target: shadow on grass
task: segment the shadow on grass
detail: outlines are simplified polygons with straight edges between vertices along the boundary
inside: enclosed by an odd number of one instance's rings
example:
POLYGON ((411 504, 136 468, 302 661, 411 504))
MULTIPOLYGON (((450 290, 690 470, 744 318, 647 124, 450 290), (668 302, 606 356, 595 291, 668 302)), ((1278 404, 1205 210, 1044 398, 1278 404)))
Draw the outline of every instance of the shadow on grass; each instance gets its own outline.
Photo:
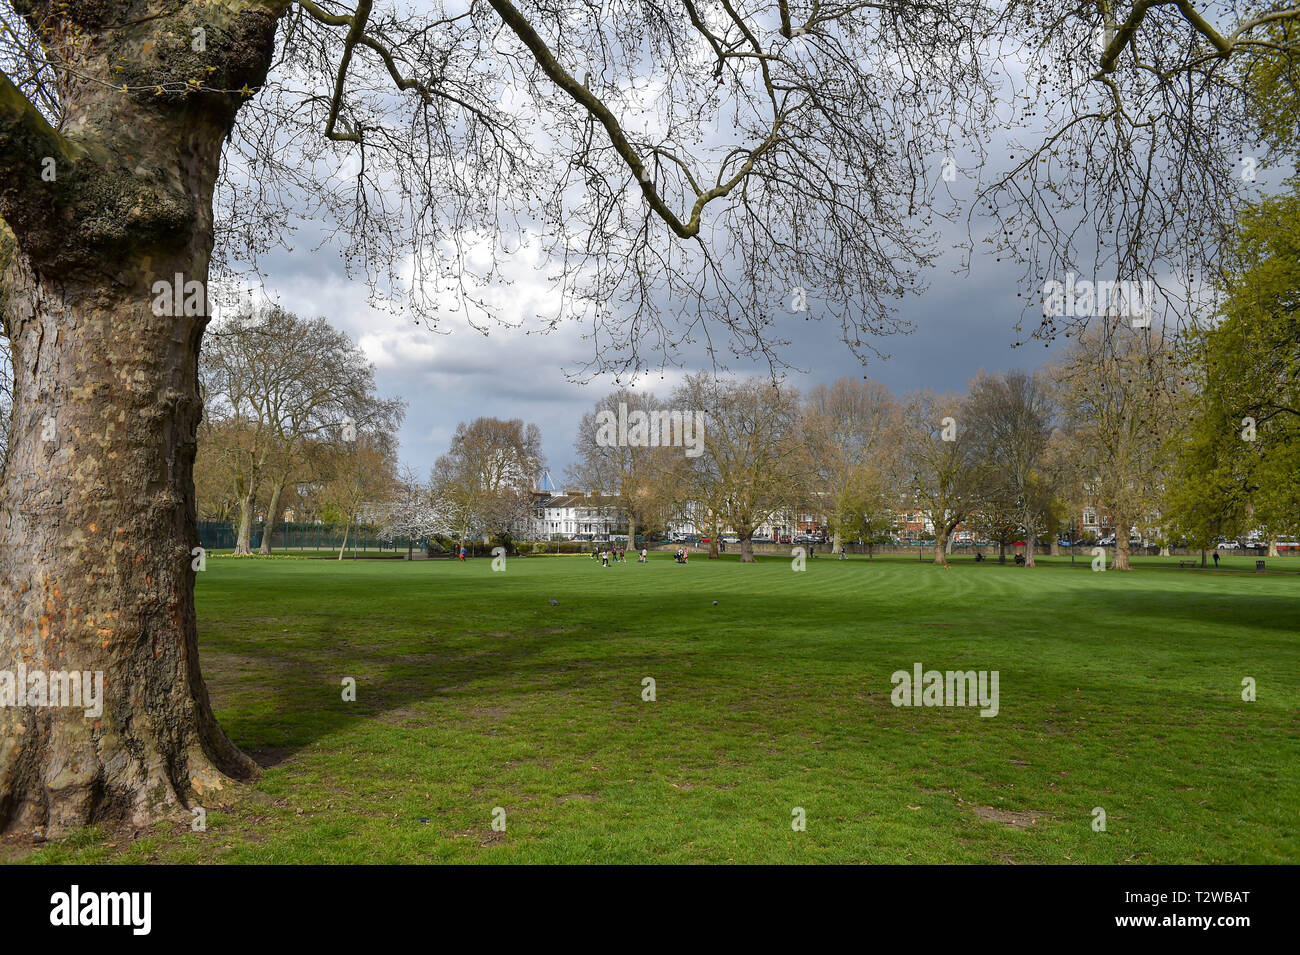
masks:
MULTIPOLYGON (((293 640, 269 638, 253 632, 206 633, 204 641, 204 673, 222 724, 235 742, 265 767, 277 765, 304 748, 365 721, 407 717, 424 721, 437 720, 436 703, 450 703, 452 719, 472 720, 476 712, 507 706, 512 698, 537 698, 539 694, 561 695, 603 690, 632 670, 679 668, 694 649, 690 640, 674 651, 657 635, 653 646, 637 648, 632 635, 610 623, 567 625, 558 619, 530 631, 494 620, 459 617, 449 632, 420 635, 409 626, 360 629, 346 622, 323 619, 295 622, 293 640), (344 701, 342 681, 348 676, 356 680, 356 701, 344 701), (619 640, 619 652, 611 659, 608 640, 619 640), (254 663, 258 675, 250 677, 241 664, 254 663)), ((648 616, 658 609, 648 598, 634 611, 648 616)), ((620 613, 628 613, 629 602, 622 603, 620 613)))

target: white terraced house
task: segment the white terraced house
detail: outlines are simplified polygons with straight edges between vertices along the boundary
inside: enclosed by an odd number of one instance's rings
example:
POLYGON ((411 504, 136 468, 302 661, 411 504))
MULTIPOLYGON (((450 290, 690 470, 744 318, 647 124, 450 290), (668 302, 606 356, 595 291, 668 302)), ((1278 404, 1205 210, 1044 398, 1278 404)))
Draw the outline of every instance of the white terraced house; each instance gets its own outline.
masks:
POLYGON ((555 494, 541 492, 535 493, 532 514, 532 537, 544 541, 559 535, 567 539, 577 538, 603 540, 621 531, 626 533, 627 522, 623 518, 616 498, 574 490, 555 494))

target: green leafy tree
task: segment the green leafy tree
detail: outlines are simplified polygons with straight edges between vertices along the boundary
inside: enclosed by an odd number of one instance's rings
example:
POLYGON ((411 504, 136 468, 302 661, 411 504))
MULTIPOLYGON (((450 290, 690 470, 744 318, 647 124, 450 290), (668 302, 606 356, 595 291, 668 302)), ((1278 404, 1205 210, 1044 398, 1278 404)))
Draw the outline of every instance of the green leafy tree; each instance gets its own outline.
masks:
POLYGON ((1191 392, 1184 401, 1189 425, 1178 458, 1178 478, 1170 487, 1169 508, 1179 528, 1189 539, 1206 546, 1216 537, 1234 535, 1249 529, 1262 529, 1271 539, 1300 527, 1300 490, 1294 478, 1300 470, 1300 279, 1300 193, 1294 191, 1259 203, 1241 217, 1233 260, 1219 281, 1222 298, 1219 323, 1191 332, 1185 342, 1192 371, 1191 392))

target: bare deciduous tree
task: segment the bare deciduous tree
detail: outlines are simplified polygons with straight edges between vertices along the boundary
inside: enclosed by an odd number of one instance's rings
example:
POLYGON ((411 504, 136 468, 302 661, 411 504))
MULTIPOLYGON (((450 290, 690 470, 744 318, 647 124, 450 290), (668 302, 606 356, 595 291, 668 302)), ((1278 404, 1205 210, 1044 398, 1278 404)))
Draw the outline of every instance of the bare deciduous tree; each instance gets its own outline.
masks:
POLYGON ((694 460, 690 478, 693 499, 712 523, 710 557, 716 556, 717 530, 730 527, 741 541, 741 562, 753 562, 753 533, 777 514, 794 509, 806 499, 812 469, 801 433, 798 394, 792 389, 753 379, 730 381, 716 379, 704 372, 689 376, 674 394, 674 405, 686 409, 704 411, 704 453, 694 460))
POLYGON ((1053 431, 1054 411, 1050 386, 1044 379, 1022 371, 1012 371, 996 375, 981 374, 973 381, 967 401, 965 426, 969 429, 974 446, 975 467, 981 472, 981 499, 1005 503, 1005 509, 1013 512, 1026 544, 1025 567, 1035 567, 1035 547, 1041 531, 1046 529, 1046 516, 1052 500, 1053 483, 1046 467, 1048 443, 1053 431))
POLYGON ((883 475, 892 471, 892 446, 886 439, 893 414, 893 398, 888 388, 880 383, 853 378, 842 378, 829 386, 818 385, 807 394, 802 428, 819 490, 825 494, 828 523, 833 534, 832 551, 839 552, 846 530, 860 532, 876 523, 865 519, 879 510, 880 492, 884 484, 883 475))
MULTIPOLYGON (((404 402, 378 398, 373 366, 346 334, 332 327, 324 317, 308 320, 277 307, 239 313, 210 330, 200 370, 206 415, 215 426, 206 432, 210 440, 223 442, 218 450, 227 460, 236 480, 239 509, 235 554, 251 553, 251 530, 257 498, 264 481, 270 485, 266 511, 268 523, 276 518, 285 485, 305 468, 307 444, 333 434, 347 440, 363 431, 393 433, 404 415, 404 402)), ((260 553, 270 554, 270 533, 263 533, 260 553)))
POLYGON ((337 513, 344 526, 344 533, 337 560, 343 560, 353 529, 357 528, 371 516, 376 504, 392 498, 397 482, 395 444, 391 437, 380 432, 358 433, 355 440, 335 442, 327 447, 328 475, 321 483, 319 493, 320 500, 337 513))
MULTIPOLYGON (((673 410, 652 393, 623 388, 602 397, 596 404, 594 411, 583 415, 573 447, 578 457, 566 475, 571 486, 596 491, 605 497, 616 500, 618 509, 627 518, 629 546, 635 547, 637 529, 662 522, 671 508, 670 487, 685 464, 684 447, 673 447, 662 440, 673 438, 671 419, 673 410), (644 442, 610 440, 601 425, 614 418, 625 429, 632 415, 639 415, 644 442)), ((683 432, 679 423, 678 436, 683 432)))
POLYGON ((1099 508, 1109 513, 1116 538, 1115 570, 1129 570, 1130 534, 1135 527, 1148 526, 1163 497, 1162 488, 1167 462, 1166 435, 1177 426, 1180 371, 1170 343, 1159 329, 1134 330, 1122 321, 1111 320, 1078 336, 1058 370, 1063 411, 1073 445, 1072 454, 1087 470, 1083 485, 1099 508))
POLYGON ((436 461, 431 478, 435 497, 445 508, 461 541, 466 541, 473 535, 513 535, 531 512, 532 494, 537 476, 545 465, 540 430, 535 424, 526 424, 520 419, 507 420, 483 417, 458 425, 449 450, 436 461))
POLYGON ((964 400, 954 395, 941 395, 921 390, 904 397, 898 418, 899 448, 898 476, 900 487, 934 529, 935 539, 934 563, 947 566, 947 552, 952 533, 979 505, 981 474, 976 442, 971 433, 964 400))

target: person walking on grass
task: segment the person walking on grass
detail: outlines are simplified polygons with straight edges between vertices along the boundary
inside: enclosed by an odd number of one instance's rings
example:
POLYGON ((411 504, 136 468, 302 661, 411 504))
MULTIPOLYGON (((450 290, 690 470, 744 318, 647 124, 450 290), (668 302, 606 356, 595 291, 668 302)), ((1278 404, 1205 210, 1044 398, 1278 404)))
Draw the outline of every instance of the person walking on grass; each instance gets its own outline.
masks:
POLYGON ((466 558, 465 546, 462 544, 459 551, 459 561, 464 562, 466 558))
POLYGON ((602 565, 605 568, 610 567, 610 555, 608 550, 602 549, 601 553, 602 565))
POLYGON ((639 562, 645 564, 647 560, 648 549, 643 546, 640 553, 639 558, 639 562))
POLYGON ((1213 558, 1216 569, 1219 566, 1220 556, 1217 549, 1213 552, 1213 558))

